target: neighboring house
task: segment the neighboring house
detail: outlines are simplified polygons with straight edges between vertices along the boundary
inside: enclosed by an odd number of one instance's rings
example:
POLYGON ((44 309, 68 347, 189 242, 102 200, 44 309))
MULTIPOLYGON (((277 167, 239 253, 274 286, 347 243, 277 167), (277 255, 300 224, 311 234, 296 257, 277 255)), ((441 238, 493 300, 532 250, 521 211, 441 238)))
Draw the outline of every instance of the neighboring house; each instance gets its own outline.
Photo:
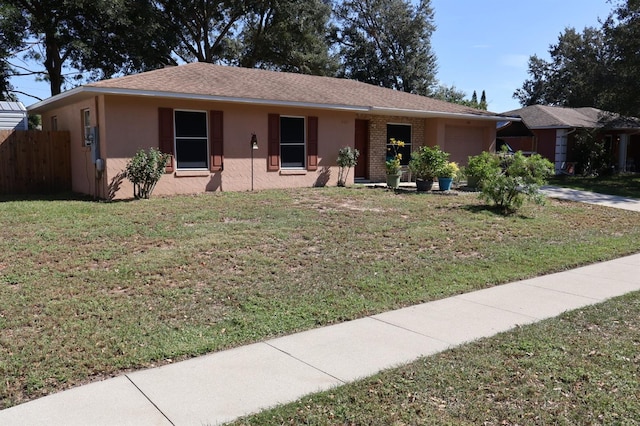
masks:
POLYGON ((71 155, 73 190, 103 198, 128 198, 133 194, 129 182, 121 179, 121 172, 137 150, 157 147, 173 156, 155 190, 156 194, 196 193, 207 191, 300 187, 337 183, 337 154, 340 147, 351 146, 361 151, 354 178, 384 182, 387 145, 391 137, 407 142, 403 163, 409 162, 410 152, 423 145, 437 145, 451 154, 451 160, 466 164, 468 156, 495 149, 496 122, 506 119, 493 113, 350 80, 198 63, 192 63, 84 85, 45 100, 29 107, 30 113, 41 114, 43 130, 68 130, 71 134, 71 155), (252 149, 252 134, 257 138, 257 149, 252 149))
POLYGON ((503 113, 507 115, 521 117, 522 123, 516 122, 500 127, 497 132, 497 138, 506 142, 515 150, 530 151, 536 152, 545 157, 555 164, 556 173, 560 173, 565 165, 576 161, 573 146, 577 132, 581 129, 599 129, 600 134, 604 139, 611 158, 612 166, 620 171, 638 171, 640 166, 640 119, 632 117, 623 117, 619 115, 594 108, 572 108, 535 105, 503 113))
POLYGON ((28 125, 27 110, 23 104, 19 102, 14 102, 0 101, 0 130, 28 130, 28 125))

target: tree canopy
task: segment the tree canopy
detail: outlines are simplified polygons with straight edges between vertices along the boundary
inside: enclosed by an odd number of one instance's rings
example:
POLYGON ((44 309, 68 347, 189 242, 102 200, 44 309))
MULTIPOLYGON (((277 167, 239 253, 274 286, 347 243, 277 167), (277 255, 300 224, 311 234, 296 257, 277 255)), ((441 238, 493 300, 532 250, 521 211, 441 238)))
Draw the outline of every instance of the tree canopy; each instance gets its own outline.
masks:
POLYGON ((594 107, 629 115, 640 115, 640 83, 637 77, 640 73, 640 0, 627 0, 617 4, 607 19, 600 28, 588 27, 579 32, 573 28, 568 28, 558 37, 558 42, 549 48, 550 60, 545 60, 535 55, 530 57, 528 67, 530 76, 513 95, 523 106, 539 104, 573 107, 594 107))
POLYGON ((337 9, 336 13, 338 24, 337 38, 340 48, 341 64, 340 75, 372 84, 418 94, 429 95, 436 83, 436 58, 431 48, 430 38, 435 28, 433 11, 430 5, 430 0, 421 0, 415 5, 407 0, 345 0, 337 9))
POLYGON ((428 0, 136 0, 4 0, 0 6, 0 29, 3 38, 0 53, 0 92, 9 94, 8 77, 12 75, 32 75, 49 83, 52 95, 84 82, 153 69, 164 65, 198 61, 321 75, 337 75, 407 92, 430 95, 436 84, 436 59, 431 48, 430 38, 435 28, 433 11, 428 0), (33 65, 33 69, 19 68, 21 60, 33 65))

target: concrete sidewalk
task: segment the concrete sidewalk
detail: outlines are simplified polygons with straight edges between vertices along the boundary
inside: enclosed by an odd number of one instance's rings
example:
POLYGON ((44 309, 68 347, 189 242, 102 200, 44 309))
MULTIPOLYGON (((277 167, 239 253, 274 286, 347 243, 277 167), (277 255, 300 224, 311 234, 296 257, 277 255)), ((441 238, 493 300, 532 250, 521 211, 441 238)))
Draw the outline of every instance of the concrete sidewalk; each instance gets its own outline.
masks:
MULTIPOLYGON (((565 311, 601 302, 607 299, 640 289, 640 253, 616 260, 469 293, 340 324, 308 331, 209 355, 170 365, 132 373, 68 390, 0 411, 0 425, 216 425, 282 403, 293 401, 307 394, 340 385, 470 341, 558 315, 565 311)), ((640 211, 640 201, 547 187, 546 194, 583 202, 612 203, 614 207, 640 211)))
POLYGON ((640 199, 630 198, 603 194, 560 187, 550 186, 544 186, 541 191, 549 197, 563 199, 573 201, 600 205, 615 208, 634 211, 640 211, 640 199))
POLYGON ((0 411, 0 425, 215 425, 282 403, 293 401, 309 393, 328 389, 466 342, 558 315, 565 311, 601 302, 609 298, 640 289, 640 253, 624 258, 465 294, 336 325, 317 329, 217 353, 170 365, 129 374, 65 391, 0 411))

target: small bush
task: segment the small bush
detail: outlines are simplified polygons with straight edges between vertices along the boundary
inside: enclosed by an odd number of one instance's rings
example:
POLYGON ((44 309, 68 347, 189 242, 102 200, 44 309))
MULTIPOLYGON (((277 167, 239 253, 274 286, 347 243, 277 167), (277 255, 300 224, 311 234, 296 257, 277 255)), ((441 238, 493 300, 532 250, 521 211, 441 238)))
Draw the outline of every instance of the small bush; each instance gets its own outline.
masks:
POLYGON ((483 150, 482 154, 468 157, 468 163, 466 167, 464 167, 463 172, 468 180, 475 180, 475 186, 481 188, 484 181, 493 176, 497 175, 501 172, 500 163, 500 156, 483 150))
POLYGON ((160 178, 164 173, 166 164, 171 155, 165 154, 154 148, 150 148, 148 152, 140 149, 128 163, 125 169, 125 177, 132 182, 134 195, 135 199, 148 199, 160 178))
POLYGON ((539 190, 540 186, 545 184, 547 179, 553 172, 553 164, 538 154, 527 157, 519 151, 512 155, 503 153, 499 154, 502 169, 500 173, 490 176, 483 181, 481 197, 488 202, 492 202, 505 214, 515 213, 523 204, 526 199, 542 204, 544 198, 539 190))
POLYGON ((345 186, 349 170, 357 165, 357 160, 359 156, 359 151, 348 146, 339 149, 337 164, 339 167, 338 182, 338 186, 345 186))

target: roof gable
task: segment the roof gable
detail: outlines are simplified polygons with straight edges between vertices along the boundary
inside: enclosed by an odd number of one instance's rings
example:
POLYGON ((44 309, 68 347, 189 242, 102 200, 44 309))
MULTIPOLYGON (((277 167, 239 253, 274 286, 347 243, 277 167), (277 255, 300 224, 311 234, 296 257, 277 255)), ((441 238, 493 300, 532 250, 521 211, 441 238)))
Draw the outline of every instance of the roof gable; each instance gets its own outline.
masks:
POLYGON ((347 109, 375 113, 391 113, 395 112, 399 115, 462 115, 488 119, 496 119, 497 114, 443 101, 346 79, 216 65, 207 63, 192 63, 91 83, 48 99, 30 107, 35 111, 46 109, 47 105, 56 102, 57 97, 72 96, 74 92, 111 93, 119 94, 208 99, 225 102, 242 102, 295 105, 329 109, 347 109))

